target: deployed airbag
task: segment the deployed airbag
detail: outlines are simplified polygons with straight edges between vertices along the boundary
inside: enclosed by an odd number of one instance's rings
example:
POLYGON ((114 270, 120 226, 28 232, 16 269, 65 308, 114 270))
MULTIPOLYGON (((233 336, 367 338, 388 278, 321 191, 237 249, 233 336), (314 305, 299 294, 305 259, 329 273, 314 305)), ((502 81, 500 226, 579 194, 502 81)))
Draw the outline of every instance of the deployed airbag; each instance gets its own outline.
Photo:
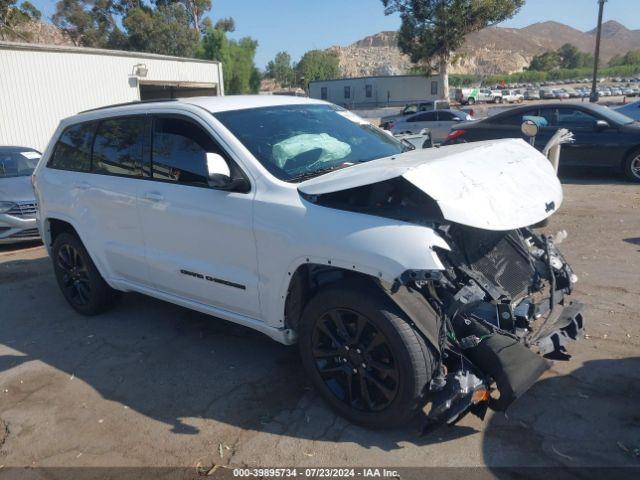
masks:
POLYGON ((277 166, 283 168, 290 159, 309 151, 319 149, 321 153, 317 161, 319 163, 334 161, 344 158, 351 153, 351 149, 350 145, 335 138, 325 133, 320 134, 299 134, 282 141, 274 145, 272 151, 272 156, 277 166))

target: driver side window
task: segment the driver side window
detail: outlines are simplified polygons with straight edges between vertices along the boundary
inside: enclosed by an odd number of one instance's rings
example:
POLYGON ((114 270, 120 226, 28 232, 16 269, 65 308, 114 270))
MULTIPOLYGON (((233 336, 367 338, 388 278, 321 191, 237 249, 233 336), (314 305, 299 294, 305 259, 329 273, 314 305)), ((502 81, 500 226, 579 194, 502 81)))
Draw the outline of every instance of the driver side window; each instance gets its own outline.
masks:
POLYGON ((221 150, 204 129, 195 123, 183 118, 168 116, 159 116, 154 118, 152 140, 152 179, 193 186, 208 187, 208 179, 206 157, 207 152, 218 153, 224 156, 221 150))

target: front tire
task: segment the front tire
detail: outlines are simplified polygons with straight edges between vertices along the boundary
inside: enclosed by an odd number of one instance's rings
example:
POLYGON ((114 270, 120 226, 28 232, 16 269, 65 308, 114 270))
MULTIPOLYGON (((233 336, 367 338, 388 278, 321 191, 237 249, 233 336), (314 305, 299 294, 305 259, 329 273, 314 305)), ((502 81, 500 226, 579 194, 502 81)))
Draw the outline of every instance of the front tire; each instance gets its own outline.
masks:
POLYGON ((431 378, 434 370, 433 355, 422 337, 410 325, 403 312, 373 286, 368 287, 349 282, 340 282, 321 291, 310 300, 303 313, 299 329, 299 346, 303 364, 317 390, 333 409, 352 422, 371 428, 390 428, 406 424, 422 406, 424 390, 431 378))
POLYGON ((106 283, 100 274, 81 241, 76 235, 64 232, 57 236, 52 247, 52 256, 55 275, 59 286, 68 303, 81 314, 90 316, 103 313, 113 306, 117 297, 117 292, 106 283))
POLYGON ((636 149, 628 155, 624 163, 624 167, 623 167, 625 175, 629 180, 636 183, 640 182, 640 149, 636 149))

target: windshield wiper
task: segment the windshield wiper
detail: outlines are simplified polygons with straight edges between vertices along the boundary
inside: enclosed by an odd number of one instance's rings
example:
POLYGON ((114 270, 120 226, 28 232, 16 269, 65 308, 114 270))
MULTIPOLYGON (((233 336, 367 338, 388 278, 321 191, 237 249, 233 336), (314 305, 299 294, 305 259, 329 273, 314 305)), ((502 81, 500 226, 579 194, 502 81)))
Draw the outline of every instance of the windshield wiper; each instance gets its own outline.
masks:
POLYGON ((329 172, 338 169, 339 166, 332 167, 328 167, 299 174, 288 179, 287 181, 292 182, 300 182, 329 172))

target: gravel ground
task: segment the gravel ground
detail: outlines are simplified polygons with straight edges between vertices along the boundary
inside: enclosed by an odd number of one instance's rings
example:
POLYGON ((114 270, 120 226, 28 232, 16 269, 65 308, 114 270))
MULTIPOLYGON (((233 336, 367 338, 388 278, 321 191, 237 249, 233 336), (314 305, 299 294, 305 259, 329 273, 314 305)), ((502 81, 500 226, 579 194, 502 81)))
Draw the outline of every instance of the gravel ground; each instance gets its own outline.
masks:
POLYGON ((573 361, 559 362, 506 414, 491 414, 483 421, 468 415, 457 426, 443 428, 424 437, 418 436, 418 425, 395 431, 371 432, 352 425, 330 412, 306 382, 295 348, 284 347, 255 332, 172 305, 133 294, 125 295, 113 312, 89 319, 73 313, 57 289, 49 260, 41 245, 25 249, 2 247, 0 259, 0 466, 186 466, 221 464, 257 466, 545 466, 640 466, 640 383, 640 187, 606 177, 565 178, 565 203, 552 220, 549 230, 565 229, 570 233, 562 248, 580 278, 574 298, 589 304, 586 316, 588 338, 572 346, 573 361))

